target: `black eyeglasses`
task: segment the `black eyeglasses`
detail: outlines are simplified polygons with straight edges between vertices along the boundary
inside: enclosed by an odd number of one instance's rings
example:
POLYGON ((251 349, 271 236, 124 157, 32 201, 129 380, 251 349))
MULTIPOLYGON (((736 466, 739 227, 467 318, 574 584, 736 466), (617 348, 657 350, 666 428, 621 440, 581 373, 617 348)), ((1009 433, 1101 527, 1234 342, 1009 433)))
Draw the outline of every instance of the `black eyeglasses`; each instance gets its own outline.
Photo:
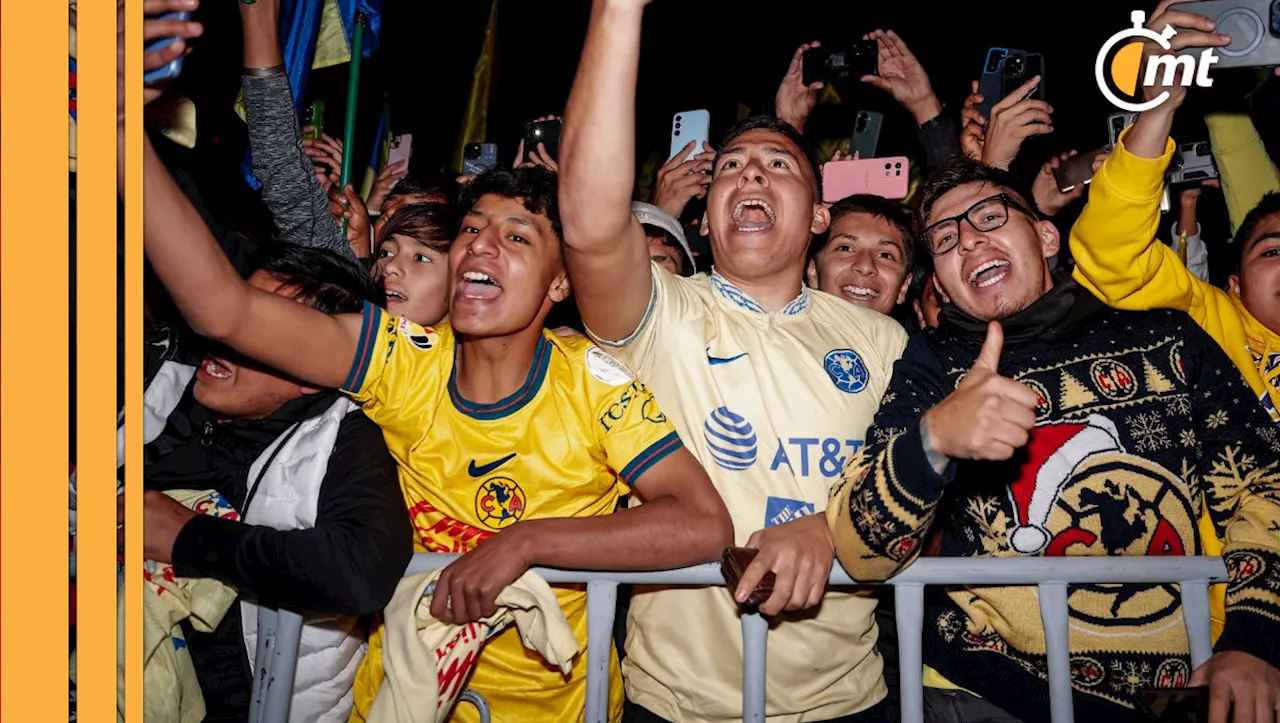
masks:
POLYGON ((1020 211, 1034 220, 1038 220, 1037 215, 1007 194, 1001 193, 977 202, 962 214, 937 221, 926 228, 921 235, 922 240, 934 256, 941 256, 952 250, 960 241, 960 221, 968 221, 973 228, 980 232, 989 232, 1000 228, 1008 221, 1010 208, 1020 211))

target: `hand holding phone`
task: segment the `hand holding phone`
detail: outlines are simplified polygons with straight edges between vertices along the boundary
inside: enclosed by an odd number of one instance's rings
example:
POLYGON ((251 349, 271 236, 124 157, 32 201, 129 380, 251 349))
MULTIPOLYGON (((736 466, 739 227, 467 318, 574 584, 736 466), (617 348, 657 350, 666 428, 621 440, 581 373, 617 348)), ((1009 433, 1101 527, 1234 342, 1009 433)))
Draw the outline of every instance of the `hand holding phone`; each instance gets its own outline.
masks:
POLYGON ((1042 80, 1038 75, 1027 80, 994 106, 985 129, 982 161, 987 164, 1007 170, 1027 138, 1052 132, 1052 107, 1043 100, 1033 99, 1030 95, 1042 80))
POLYGON ((879 74, 878 57, 878 43, 874 40, 859 40, 844 48, 821 46, 811 48, 804 53, 803 66, 803 82, 805 86, 820 82, 829 84, 843 81, 851 77, 858 78, 865 76, 879 74))
POLYGON ((149 18, 144 21, 144 84, 149 86, 174 79, 180 75, 184 57, 187 51, 186 39, 199 36, 202 31, 200 24, 190 22, 191 12, 185 10, 165 13, 157 17, 149 18))
POLYGON ((558 155, 558 149, 562 128, 562 122, 559 118, 550 117, 533 121, 526 125, 523 141, 523 150, 522 163, 534 163, 533 153, 537 150, 539 143, 543 144, 548 155, 554 160, 558 155))
POLYGON ((887 199, 901 199, 906 197, 909 187, 909 158, 893 157, 847 160, 829 162, 822 167, 823 184, 823 202, 834 203, 855 194, 868 194, 880 196, 887 199))
POLYGON ((1088 185, 1091 181, 1094 173, 1093 165, 1096 159, 1108 152, 1108 147, 1104 146, 1084 154, 1078 154, 1059 159, 1060 163, 1054 164, 1053 174, 1059 191, 1064 194, 1070 193, 1078 186, 1088 185))
POLYGON ((690 160, 702 152, 703 144, 709 144, 710 122, 709 112, 703 109, 678 113, 673 116, 668 160, 674 159, 690 142, 694 143, 693 149, 681 159, 681 162, 690 160))

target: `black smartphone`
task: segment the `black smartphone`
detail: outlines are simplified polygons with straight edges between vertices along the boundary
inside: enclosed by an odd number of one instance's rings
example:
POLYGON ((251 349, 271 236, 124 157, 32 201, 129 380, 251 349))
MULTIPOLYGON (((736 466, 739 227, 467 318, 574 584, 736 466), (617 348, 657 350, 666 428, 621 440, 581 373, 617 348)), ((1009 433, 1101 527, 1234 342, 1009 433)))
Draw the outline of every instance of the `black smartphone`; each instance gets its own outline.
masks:
POLYGON ((1040 76, 1040 82, 1034 87, 1022 99, 1030 98, 1040 100, 1045 100, 1045 72, 1043 56, 1038 53, 1018 52, 1009 54, 1003 61, 1001 68, 1002 91, 1001 98, 1007 97, 1033 77, 1040 76))
POLYGON ((1209 687, 1196 688, 1157 688, 1140 690, 1138 697, 1138 710, 1152 723, 1209 723, 1209 687))
POLYGON ((1021 54, 1025 51, 1013 48, 995 47, 990 47, 987 53, 979 83, 978 93, 983 96, 983 101, 977 107, 985 118, 990 117, 992 107, 1003 97, 1003 86, 1002 69, 1004 60, 1011 54, 1021 54))
POLYGON ((874 40, 858 41, 844 47, 834 47, 821 46, 805 51, 803 58, 803 81, 806 86, 818 82, 829 84, 852 78, 856 79, 866 75, 878 75, 878 42, 874 40))
POLYGON ((524 156, 523 161, 528 162, 532 160, 530 156, 540 142, 544 145, 548 154, 554 159, 558 157, 558 144, 560 139, 562 127, 562 121, 558 119, 551 120, 526 123, 524 138, 524 156))

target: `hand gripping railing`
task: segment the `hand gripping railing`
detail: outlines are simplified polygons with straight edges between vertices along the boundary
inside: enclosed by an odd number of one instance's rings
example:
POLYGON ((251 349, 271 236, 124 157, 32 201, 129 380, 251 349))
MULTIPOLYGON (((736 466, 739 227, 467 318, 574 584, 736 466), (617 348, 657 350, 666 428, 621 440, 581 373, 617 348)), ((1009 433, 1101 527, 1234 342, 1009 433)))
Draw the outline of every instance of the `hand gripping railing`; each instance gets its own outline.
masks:
MULTIPOLYGON (((1081 557, 975 558, 920 558, 885 584, 895 586, 902 714, 903 723, 923 723, 922 642, 925 585, 1037 585, 1046 639, 1052 723, 1074 723, 1068 640, 1068 584, 1179 584, 1193 668, 1211 655, 1208 584, 1225 581, 1227 569, 1217 557, 1081 557)), ((718 565, 708 564, 682 569, 645 573, 569 571, 539 568, 535 571, 550 583, 587 583, 588 601, 586 723, 603 723, 608 720, 609 664, 618 584, 723 585, 724 581, 718 565)), ((283 723, 287 721, 302 620, 296 613, 263 608, 259 611, 258 642, 250 723, 283 723)), ((743 720, 750 723, 765 721, 767 621, 757 613, 743 613, 743 720)), ((406 572, 406 576, 446 566, 457 555, 416 554, 406 572)), ((829 586, 859 585, 837 566, 829 578, 829 586)))

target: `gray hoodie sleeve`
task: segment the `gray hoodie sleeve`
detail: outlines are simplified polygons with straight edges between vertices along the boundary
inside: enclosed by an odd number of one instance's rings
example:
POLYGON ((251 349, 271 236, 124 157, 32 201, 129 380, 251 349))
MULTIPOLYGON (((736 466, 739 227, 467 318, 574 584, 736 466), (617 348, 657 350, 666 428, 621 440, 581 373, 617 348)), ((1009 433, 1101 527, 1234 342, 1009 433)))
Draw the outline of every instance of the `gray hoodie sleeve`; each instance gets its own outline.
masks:
POLYGON ((263 199, 272 216, 279 240, 285 243, 330 250, 354 261, 355 256, 338 225, 328 211, 328 196, 315 176, 312 160, 305 154, 288 78, 282 73, 264 77, 243 77, 242 81, 253 172, 262 185, 263 199))

